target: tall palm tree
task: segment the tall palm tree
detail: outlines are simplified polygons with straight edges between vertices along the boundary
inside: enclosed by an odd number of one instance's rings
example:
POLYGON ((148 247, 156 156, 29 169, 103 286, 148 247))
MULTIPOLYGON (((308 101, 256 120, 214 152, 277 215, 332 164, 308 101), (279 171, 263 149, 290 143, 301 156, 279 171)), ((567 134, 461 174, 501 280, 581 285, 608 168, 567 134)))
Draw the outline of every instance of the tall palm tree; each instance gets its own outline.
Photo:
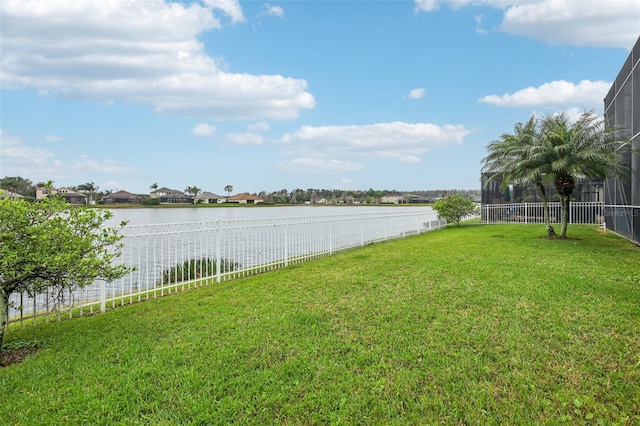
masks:
POLYGON ((231 185, 227 185, 224 187, 224 191, 227 192, 228 196, 230 196, 230 195, 233 190, 233 186, 231 185))
POLYGON ((533 157, 539 160, 544 159, 549 165, 550 171, 554 178, 554 185, 561 199, 561 237, 566 237, 569 217, 570 197, 575 187, 576 181, 582 178, 587 179, 602 180, 613 175, 624 176, 629 174, 630 168, 622 159, 619 149, 631 142, 627 139, 621 139, 619 129, 605 126, 604 120, 591 111, 583 113, 577 121, 572 122, 565 113, 544 116, 540 124, 540 135, 539 142, 533 157))
POLYGON ((185 192, 193 196, 194 198, 194 204, 196 204, 196 199, 197 195, 201 192, 201 189, 196 186, 189 186, 187 187, 186 187, 184 192, 185 192))
POLYGON ((95 182, 89 182, 84 184, 78 185, 77 189, 80 191, 88 192, 89 194, 89 204, 93 204, 93 196, 95 192, 100 188, 93 183, 95 182))
POLYGON ((539 143, 538 121, 534 115, 525 124, 519 123, 515 125, 513 134, 506 133, 502 135, 500 139, 490 142, 488 146, 488 155, 482 160, 483 166, 482 171, 488 174, 489 180, 502 179, 502 191, 511 183, 528 184, 533 184, 539 189, 542 196, 544 217, 547 235, 554 236, 555 231, 551 224, 547 196, 543 182, 550 171, 549 163, 541 155, 536 155, 539 143))

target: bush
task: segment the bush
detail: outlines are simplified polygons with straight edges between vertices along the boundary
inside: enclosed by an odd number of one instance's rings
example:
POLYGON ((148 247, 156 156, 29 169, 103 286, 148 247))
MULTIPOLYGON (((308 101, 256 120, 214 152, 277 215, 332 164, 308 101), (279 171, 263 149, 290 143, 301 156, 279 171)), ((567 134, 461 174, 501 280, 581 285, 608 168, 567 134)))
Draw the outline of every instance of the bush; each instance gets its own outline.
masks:
POLYGON ((142 204, 146 206, 156 206, 160 204, 160 198, 145 197, 143 200, 142 204))
MULTIPOLYGON (((162 283, 167 284, 176 283, 204 278, 208 276, 214 276, 216 272, 216 260, 211 258, 203 257, 202 258, 186 260, 182 263, 166 269, 162 272, 162 283)), ((222 273, 230 272, 239 269, 240 265, 227 259, 221 259, 220 269, 222 273)))
POLYGON ((463 217, 477 213, 477 206, 469 199, 459 195, 451 196, 434 203, 433 207, 438 213, 438 218, 447 220, 447 222, 454 223, 458 226, 460 226, 460 222, 463 217))

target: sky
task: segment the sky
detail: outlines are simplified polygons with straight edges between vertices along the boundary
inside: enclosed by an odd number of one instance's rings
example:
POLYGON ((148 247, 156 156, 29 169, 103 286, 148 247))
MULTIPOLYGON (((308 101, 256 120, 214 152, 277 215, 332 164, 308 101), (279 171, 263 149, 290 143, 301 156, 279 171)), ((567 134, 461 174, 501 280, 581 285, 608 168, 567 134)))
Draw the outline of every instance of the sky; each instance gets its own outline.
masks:
POLYGON ((235 193, 301 189, 378 190, 480 189, 481 162, 488 144, 535 114, 567 113, 574 117, 588 110, 603 114, 603 100, 640 34, 640 2, 636 0, 414 0, 287 0, 250 1, 230 0, 2 0, 0 8, 0 177, 19 176, 37 183, 52 180, 57 188, 92 182, 101 190, 149 193, 151 184, 181 190, 191 186, 222 195, 229 184, 235 193))

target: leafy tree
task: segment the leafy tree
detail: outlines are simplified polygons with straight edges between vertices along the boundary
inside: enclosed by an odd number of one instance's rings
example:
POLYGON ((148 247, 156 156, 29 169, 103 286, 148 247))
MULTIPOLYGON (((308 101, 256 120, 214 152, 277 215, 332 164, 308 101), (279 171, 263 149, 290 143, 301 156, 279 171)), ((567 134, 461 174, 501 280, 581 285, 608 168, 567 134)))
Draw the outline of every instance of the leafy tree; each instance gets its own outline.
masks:
POLYGON ((29 179, 25 179, 21 177, 6 177, 1 179, 0 180, 0 189, 2 189, 19 194, 25 196, 31 197, 35 197, 36 192, 36 188, 29 179))
POLYGON ((233 190, 233 186, 231 185, 227 185, 224 187, 224 191, 227 192, 228 196, 230 196, 230 195, 233 190))
POLYGON ((0 200, 0 349, 8 319, 9 298, 12 293, 25 292, 32 297, 47 290, 61 298, 64 290, 70 290, 90 284, 99 279, 111 281, 125 275, 130 269, 123 264, 115 265, 114 261, 121 255, 121 236, 117 233, 125 223, 121 223, 119 227, 103 227, 104 222, 113 216, 108 210, 91 209, 84 207, 71 207, 64 201, 54 197, 44 199, 37 203, 30 203, 20 200, 0 200))
POLYGON ((458 195, 453 195, 438 201, 432 206, 438 213, 438 218, 447 220, 447 222, 454 223, 459 227, 461 219, 466 216, 476 213, 477 207, 472 201, 465 197, 458 195))

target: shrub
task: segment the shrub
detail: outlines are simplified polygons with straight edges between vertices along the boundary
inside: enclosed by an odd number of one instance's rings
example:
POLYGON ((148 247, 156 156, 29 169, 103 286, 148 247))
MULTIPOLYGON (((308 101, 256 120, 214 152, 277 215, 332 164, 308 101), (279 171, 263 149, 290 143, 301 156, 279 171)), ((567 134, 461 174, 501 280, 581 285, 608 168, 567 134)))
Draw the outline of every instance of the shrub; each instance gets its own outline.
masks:
MULTIPOLYGON (((165 269, 162 274, 162 283, 167 284, 193 280, 204 278, 208 276, 214 276, 216 272, 216 260, 208 257, 203 257, 186 260, 182 263, 165 269)), ((220 271, 223 273, 234 271, 240 268, 239 263, 231 261, 227 259, 221 259, 220 271)))

